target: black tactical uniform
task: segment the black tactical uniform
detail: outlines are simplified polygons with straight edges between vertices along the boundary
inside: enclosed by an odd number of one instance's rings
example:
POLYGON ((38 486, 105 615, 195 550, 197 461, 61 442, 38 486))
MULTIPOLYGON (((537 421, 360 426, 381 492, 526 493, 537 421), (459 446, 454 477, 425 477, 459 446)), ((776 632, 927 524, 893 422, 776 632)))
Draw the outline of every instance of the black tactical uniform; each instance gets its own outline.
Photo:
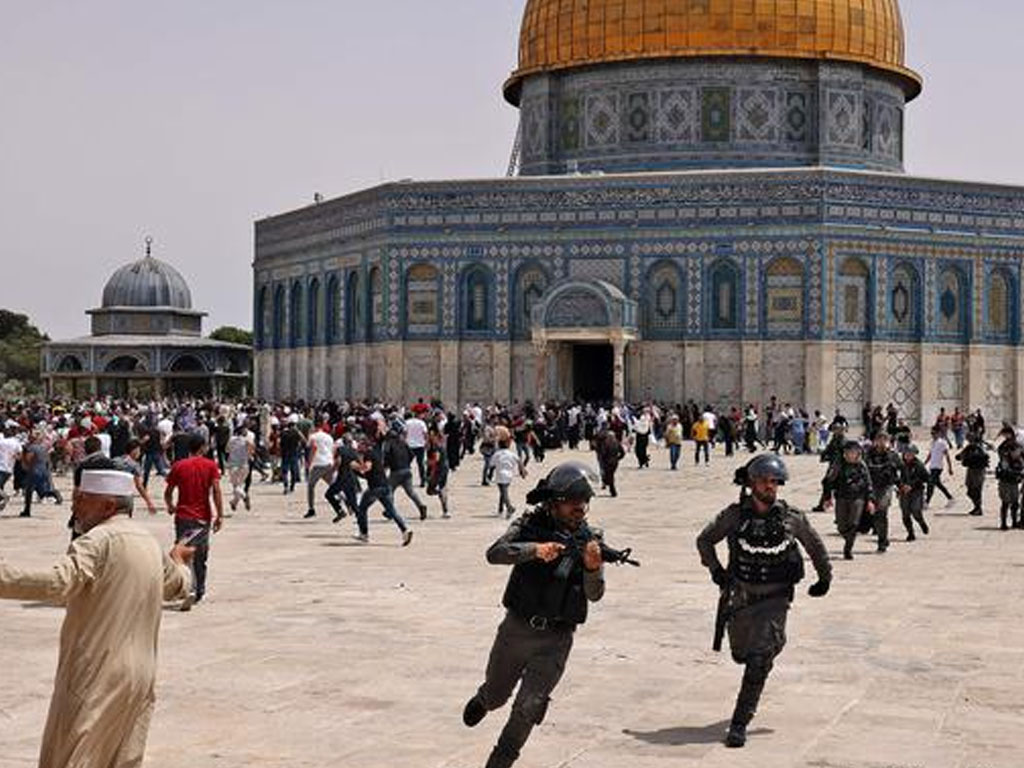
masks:
POLYGON ((1014 528, 1020 527, 1019 510, 1019 488, 1022 476, 1024 476, 1024 448, 1018 441, 1012 428, 1003 430, 1000 434, 1006 436, 997 449, 999 459, 996 474, 1001 505, 1000 513, 1001 517, 1001 530, 1007 530, 1008 512, 1014 528))
POLYGON ((830 466, 823 480, 823 498, 829 499, 834 497, 836 522, 839 533, 844 537, 844 558, 848 560, 853 558, 852 552, 866 504, 873 499, 874 493, 871 476, 867 466, 860 456, 861 446, 855 441, 848 441, 844 446, 844 454, 830 466), (858 459, 852 462, 847 460, 845 451, 858 451, 858 459))
MULTIPOLYGON (((467 726, 477 725, 487 712, 503 706, 521 681, 509 718, 486 764, 487 768, 506 768, 514 763, 534 726, 541 723, 547 710, 550 695, 563 673, 577 626, 586 622, 588 602, 600 600, 604 592, 603 566, 593 571, 584 569, 581 553, 568 546, 562 557, 547 563, 537 557, 538 544, 566 541, 573 532, 559 524, 551 512, 556 500, 580 499, 589 500, 593 494, 588 467, 570 461, 555 468, 528 497, 528 502, 540 505, 513 522, 506 533, 487 549, 487 562, 514 566, 502 600, 508 613, 500 625, 488 661, 485 680, 467 704, 462 718, 467 726)), ((600 536, 585 527, 586 535, 600 536)))
POLYGON ((929 534, 929 528, 924 518, 923 512, 925 491, 930 480, 930 473, 917 456, 919 450, 913 445, 908 445, 902 449, 903 464, 900 475, 900 504, 903 523, 907 532, 906 541, 912 541, 916 539, 913 522, 917 521, 923 534, 929 534))
POLYGON ((968 445, 957 454, 956 458, 966 469, 966 483, 967 495, 974 505, 969 515, 978 516, 983 515, 982 508, 983 489, 986 471, 990 464, 990 458, 981 437, 972 433, 968 438, 968 445))
MULTIPOLYGON (((737 663, 746 665, 726 743, 737 748, 745 743, 747 726, 754 715, 775 658, 785 646, 787 614, 794 595, 794 585, 803 578, 803 559, 797 544, 801 544, 811 558, 819 580, 811 589, 811 595, 821 596, 827 593, 831 580, 831 566, 824 544, 803 513, 789 507, 784 501, 776 500, 764 514, 758 513, 750 496, 744 495, 741 502, 724 509, 698 536, 697 545, 702 564, 711 571, 712 578, 722 589, 728 612, 728 634, 732 656, 737 663), (722 540, 729 542, 729 569, 723 569, 714 546, 722 540)), ((738 474, 737 482, 749 483, 759 476, 775 477, 781 485, 788 476, 779 456, 763 455, 752 460, 745 469, 746 477, 738 474)))
POLYGON ((899 480, 902 462, 898 453, 875 444, 866 452, 865 461, 870 474, 873 491, 874 510, 873 525, 878 539, 877 548, 879 552, 886 552, 889 542, 889 525, 888 514, 893 495, 893 490, 899 480))

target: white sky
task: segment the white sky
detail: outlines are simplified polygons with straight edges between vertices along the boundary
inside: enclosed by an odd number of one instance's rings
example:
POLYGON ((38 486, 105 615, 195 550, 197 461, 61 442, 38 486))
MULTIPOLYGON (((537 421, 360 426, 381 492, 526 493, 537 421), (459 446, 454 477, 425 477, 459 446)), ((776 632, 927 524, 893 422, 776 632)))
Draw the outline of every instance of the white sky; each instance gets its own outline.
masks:
MULTIPOLYGON (((518 113, 501 99, 500 86, 515 64, 517 36, 524 0, 88 0, 0 0, 0 307, 26 313, 55 339, 87 333, 85 310, 98 305, 103 285, 114 269, 142 255, 145 234, 155 237, 154 255, 177 266, 191 286, 194 306, 210 313, 205 330, 226 324, 250 327, 253 220, 307 204, 317 190, 329 198, 388 180, 502 176, 506 168, 518 113)), ((1019 30, 1024 28, 1024 4, 1016 0, 901 0, 908 36, 908 64, 925 77, 925 91, 908 111, 907 169, 913 175, 1024 184, 1020 138, 1024 108, 1019 86, 1019 30)))

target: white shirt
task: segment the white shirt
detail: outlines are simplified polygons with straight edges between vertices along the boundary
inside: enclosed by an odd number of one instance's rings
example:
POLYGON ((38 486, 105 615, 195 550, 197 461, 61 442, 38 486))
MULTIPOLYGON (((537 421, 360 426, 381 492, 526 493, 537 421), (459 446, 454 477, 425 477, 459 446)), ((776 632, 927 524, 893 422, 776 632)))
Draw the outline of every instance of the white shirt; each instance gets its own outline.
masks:
POLYGON ((495 472, 495 480, 498 485, 506 485, 510 484, 513 478, 519 471, 519 459, 516 453, 508 448, 497 450, 492 456, 490 462, 495 472))
POLYGON ((944 438, 939 437, 933 441, 929 450, 928 465, 928 470, 940 470, 944 468, 944 460, 950 449, 950 446, 944 438))
POLYGON ((427 426, 421 419, 414 417, 405 421, 405 426, 407 443, 410 448, 422 448, 426 446, 427 430, 427 426))
POLYGON ((703 414, 701 418, 708 426, 709 430, 713 430, 716 428, 717 420, 715 414, 710 411, 708 411, 703 414))
POLYGON ((0 437, 0 471, 8 473, 13 473, 15 462, 22 452, 22 445, 18 440, 12 437, 0 437))
POLYGON ((320 430, 318 430, 309 437, 309 446, 314 450, 311 459, 311 466, 316 467, 330 466, 333 465, 334 442, 331 436, 320 430))
POLYGON ((101 446, 101 450, 104 456, 110 459, 111 453, 111 446, 112 442, 111 437, 107 432, 100 432, 95 436, 99 439, 101 446))
POLYGON ((157 429, 161 439, 161 443, 166 444, 171 437, 174 427, 173 421, 164 417, 157 424, 157 429))
POLYGON ((237 434, 232 436, 229 440, 227 447, 228 461, 228 465, 232 467, 243 467, 248 465, 250 445, 255 445, 255 440, 254 436, 251 432, 247 431, 243 434, 237 434))

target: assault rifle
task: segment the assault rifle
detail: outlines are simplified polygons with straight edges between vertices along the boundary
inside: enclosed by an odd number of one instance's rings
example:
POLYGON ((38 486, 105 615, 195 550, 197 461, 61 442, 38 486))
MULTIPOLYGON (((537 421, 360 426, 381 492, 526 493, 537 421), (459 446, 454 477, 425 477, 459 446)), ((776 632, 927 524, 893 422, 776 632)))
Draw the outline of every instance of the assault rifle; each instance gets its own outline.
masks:
POLYGON ((723 641, 728 622, 731 617, 730 602, 730 586, 728 585, 721 588, 717 608, 715 623, 713 643, 712 650, 719 653, 722 649, 723 641))
POLYGON ((553 534, 553 540, 564 547, 563 554, 555 572, 556 578, 567 579, 574 568, 577 564, 582 567, 584 549, 590 541, 596 540, 600 546, 602 562, 613 563, 618 565, 627 564, 638 568, 642 564, 633 558, 631 547, 619 550, 606 545, 599 535, 584 522, 573 532, 564 532, 560 531, 553 534))

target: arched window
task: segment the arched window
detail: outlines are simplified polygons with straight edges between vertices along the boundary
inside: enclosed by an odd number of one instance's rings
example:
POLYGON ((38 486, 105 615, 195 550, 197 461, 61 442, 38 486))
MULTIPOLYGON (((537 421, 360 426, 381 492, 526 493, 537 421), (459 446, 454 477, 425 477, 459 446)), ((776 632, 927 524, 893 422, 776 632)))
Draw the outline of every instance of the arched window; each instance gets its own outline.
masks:
POLYGON ((333 275, 328 279, 326 299, 326 324, 325 328, 326 340, 328 344, 336 344, 341 338, 341 290, 338 275, 333 275))
POLYGON ((785 257, 774 260, 768 267, 765 274, 765 313, 766 331, 770 334, 800 334, 803 329, 804 305, 804 267, 794 258, 785 257))
POLYGON ((902 264, 893 269, 889 301, 889 308, 893 330, 910 335, 918 335, 920 326, 919 317, 920 293, 918 275, 914 268, 906 264, 902 264))
POLYGON ((660 262, 652 267, 648 274, 646 288, 646 322, 648 334, 670 334, 682 328, 682 303, 683 295, 682 282, 679 270, 673 262, 660 262))
POLYGON ((1010 279, 1001 269, 992 272, 989 279, 987 309, 988 332, 996 336, 1009 336, 1011 331, 1013 294, 1010 279))
POLYGON ((83 371, 83 366, 79 358, 74 355, 69 354, 62 357, 57 367, 57 372, 78 372, 83 371))
POLYGON ((258 290, 254 314, 255 336, 255 345, 257 349, 262 349, 265 345, 266 331, 268 326, 267 317, 267 287, 263 286, 258 290))
POLYGON ((532 310, 535 304, 539 302, 548 286, 549 280, 546 272, 539 265, 529 265, 521 269, 517 275, 516 284, 516 295, 514 313, 514 327, 518 336, 523 337, 529 336, 532 326, 532 310))
POLYGON ((273 304, 273 344, 274 348, 281 348, 285 341, 285 288, 279 284, 275 290, 273 304))
POLYGON ((943 334, 954 335, 963 335, 966 331, 966 309, 964 299, 965 283, 960 272, 952 268, 947 268, 940 273, 937 285, 938 311, 937 317, 938 331, 943 334))
POLYGON ((868 329, 868 284, 870 273, 868 266, 860 259, 848 258, 840 266, 837 288, 838 293, 837 302, 839 312, 838 325, 841 331, 851 333, 865 333, 868 329))
POLYGON ((406 275, 406 328, 409 333, 437 333, 440 315, 439 302, 439 273, 436 267, 429 264, 418 264, 409 268, 406 275))
POLYGON ((383 283, 381 269, 376 266, 370 270, 368 287, 369 291, 368 305, 370 309, 366 327, 366 334, 367 340, 373 340, 383 322, 383 283))
POLYGON ((142 361, 137 357, 130 355, 123 355, 115 358, 106 364, 104 371, 109 372, 129 373, 132 372, 144 372, 146 368, 142 361))
POLYGON ((463 297, 462 306, 464 310, 462 328, 468 331, 485 331, 490 330, 492 325, 491 298, 491 286, 490 271, 482 265, 474 265, 465 272, 463 283, 463 297))
POLYGON ((318 278, 314 278, 310 283, 309 288, 309 294, 307 303, 308 311, 307 343, 309 347, 317 346, 320 341, 320 334, 323 327, 323 307, 320 298, 320 282, 318 278))
POLYGON ((289 341, 291 347, 299 347, 302 341, 302 332, 303 304, 302 287, 300 282, 294 282, 291 289, 289 321, 290 323, 290 334, 289 341))
POLYGON ((363 326, 363 295, 361 290, 358 270, 349 273, 346 291, 346 301, 345 340, 348 345, 360 339, 363 326))
POLYGON ((712 330, 739 330, 739 274, 735 265, 727 261, 722 261, 713 266, 710 275, 710 324, 712 330))

